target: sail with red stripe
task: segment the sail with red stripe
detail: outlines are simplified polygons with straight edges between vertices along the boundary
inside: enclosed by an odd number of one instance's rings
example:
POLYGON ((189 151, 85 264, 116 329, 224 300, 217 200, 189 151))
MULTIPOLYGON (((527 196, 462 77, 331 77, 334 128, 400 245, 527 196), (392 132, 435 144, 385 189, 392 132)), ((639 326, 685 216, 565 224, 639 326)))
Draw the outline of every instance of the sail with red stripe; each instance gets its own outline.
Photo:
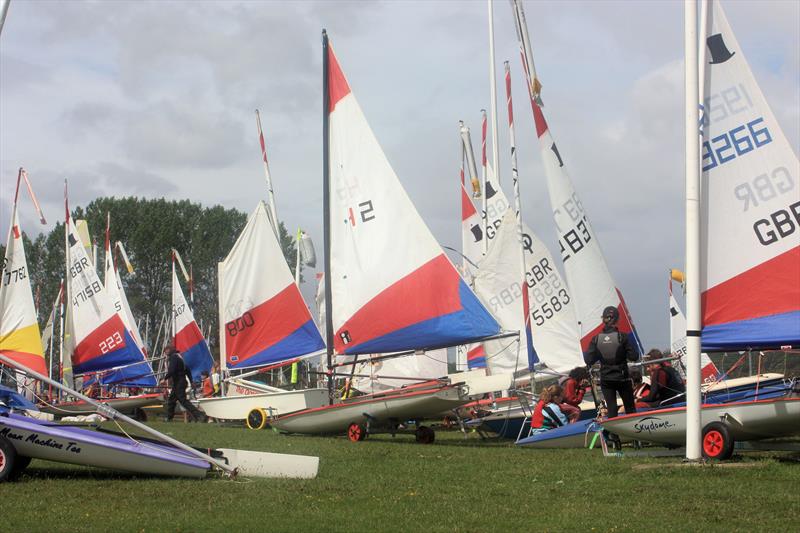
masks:
POLYGON ((632 334, 635 339, 634 345, 641 352, 639 341, 623 298, 613 279, 591 223, 566 171, 564 160, 553 138, 540 106, 531 99, 537 134, 539 141, 561 253, 568 285, 576 307, 576 313, 581 329, 581 347, 586 350, 590 341, 603 327, 601 315, 605 307, 612 306, 618 309, 620 317, 617 325, 620 331, 632 334))
POLYGON ((325 345, 290 271, 271 225, 265 205, 260 201, 225 260, 219 264, 219 310, 222 324, 221 337, 221 350, 228 368, 246 368, 276 363, 321 350, 325 345))
POLYGON ((0 273, 0 353, 29 368, 42 374, 48 374, 46 367, 30 281, 21 229, 18 222, 17 206, 19 183, 24 172, 21 168, 13 206, 2 271, 0 273))
POLYGON ((114 370, 101 376, 101 384, 117 384, 125 386, 154 387, 157 383, 151 367, 145 356, 146 351, 126 296, 119 273, 114 261, 110 237, 110 216, 109 214, 106 230, 104 266, 105 270, 104 287, 116 312, 121 319, 126 329, 126 334, 132 341, 129 346, 130 350, 135 353, 140 362, 114 370))
POLYGON ((328 63, 330 171, 331 285, 333 310, 334 346, 337 352, 346 354, 395 352, 411 349, 430 349, 462 344, 498 333, 499 326, 466 284, 434 238, 401 185, 369 126, 340 68, 332 49, 328 47, 328 63))
POLYGON ((209 372, 212 366, 213 360, 207 343, 197 323, 194 318, 193 313, 187 302, 176 275, 174 255, 173 253, 172 270, 172 330, 175 347, 181 354, 186 367, 191 371, 192 381, 200 381, 202 372, 209 372))
POLYGON ((800 345, 800 188, 800 164, 755 80, 740 46, 728 23, 719 2, 713 1, 709 15, 705 43, 702 158, 701 250, 702 346, 704 350, 771 348, 800 345))
POLYGON ((108 294, 101 282, 76 230, 67 212, 66 226, 67 238, 67 271, 66 275, 68 292, 67 308, 67 331, 70 337, 64 341, 71 353, 72 369, 74 374, 103 371, 141 362, 142 356, 109 298, 108 294))
POLYGON ((531 49, 524 15, 521 4, 515 1, 513 5, 516 31, 534 119, 536 132, 539 141, 558 238, 567 281, 574 304, 580 329, 581 347, 586 350, 591 339, 602 330, 602 311, 607 305, 618 308, 620 318, 617 324, 620 331, 632 334, 637 351, 643 351, 621 293, 613 279, 595 233, 565 167, 564 159, 554 140, 543 113, 539 92, 541 85, 536 78, 531 49))

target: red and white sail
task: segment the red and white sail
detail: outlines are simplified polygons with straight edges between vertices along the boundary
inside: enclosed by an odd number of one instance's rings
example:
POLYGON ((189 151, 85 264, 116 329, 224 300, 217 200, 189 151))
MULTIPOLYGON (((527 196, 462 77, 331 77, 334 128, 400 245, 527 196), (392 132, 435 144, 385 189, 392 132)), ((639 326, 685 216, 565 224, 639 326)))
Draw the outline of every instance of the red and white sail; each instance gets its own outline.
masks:
POLYGON ((464 282, 423 221, 399 181, 370 128, 342 72, 332 49, 328 47, 328 72, 330 175, 331 280, 333 312, 334 346, 338 353, 384 353, 415 349, 430 349, 459 344, 496 334, 500 328, 464 282))
POLYGON ((701 235, 702 346, 704 350, 763 348, 800 345, 800 184, 800 164, 755 80, 740 46, 727 21, 720 3, 713 0, 705 35, 703 113, 701 235))
POLYGON ((218 265, 219 279, 219 300, 221 351, 227 368, 241 368, 261 366, 298 357, 324 348, 324 343, 290 271, 272 227, 264 203, 260 201, 226 259, 218 265))
POLYGON ((208 345, 194 317, 191 309, 187 302, 177 277, 175 267, 175 254, 173 251, 172 272, 172 331, 175 347, 182 355, 184 362, 191 372, 193 381, 199 381, 202 373, 210 371, 213 361, 208 345))
POLYGON ((115 309, 72 222, 67 208, 66 219, 67 245, 67 261, 66 284, 68 291, 66 332, 70 337, 65 341, 66 349, 71 352, 72 370, 74 374, 103 371, 140 362, 143 358, 129 335, 122 319, 115 309))
POLYGON ((621 292, 617 287, 611 274, 596 235, 568 174, 561 154, 553 138, 540 106, 531 100, 537 134, 539 141, 560 248, 565 271, 581 330, 581 347, 586 350, 590 341, 603 327, 601 316, 604 308, 608 306, 617 307, 620 316, 618 326, 620 331, 631 334, 636 338, 634 344, 638 348, 639 342, 621 292))
POLYGON ((19 187, 24 171, 20 169, 12 212, 2 271, 0 273, 0 353, 41 374, 48 374, 46 367, 30 281, 22 235, 18 220, 17 207, 19 187))

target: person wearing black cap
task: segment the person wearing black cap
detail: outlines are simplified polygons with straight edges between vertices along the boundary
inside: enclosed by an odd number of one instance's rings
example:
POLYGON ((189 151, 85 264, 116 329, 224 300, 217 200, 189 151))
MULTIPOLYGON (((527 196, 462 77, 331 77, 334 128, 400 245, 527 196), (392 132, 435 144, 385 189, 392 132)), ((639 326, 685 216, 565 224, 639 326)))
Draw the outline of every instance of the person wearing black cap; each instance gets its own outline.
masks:
POLYGON ((588 367, 599 361, 600 365, 601 387, 602 395, 605 400, 609 419, 618 416, 617 393, 621 398, 627 414, 636 412, 632 384, 628 369, 628 361, 633 362, 637 360, 637 354, 627 334, 619 331, 616 325, 619 318, 619 312, 616 307, 610 306, 605 308, 602 315, 603 329, 590 341, 588 349, 584 354, 584 360, 588 367))

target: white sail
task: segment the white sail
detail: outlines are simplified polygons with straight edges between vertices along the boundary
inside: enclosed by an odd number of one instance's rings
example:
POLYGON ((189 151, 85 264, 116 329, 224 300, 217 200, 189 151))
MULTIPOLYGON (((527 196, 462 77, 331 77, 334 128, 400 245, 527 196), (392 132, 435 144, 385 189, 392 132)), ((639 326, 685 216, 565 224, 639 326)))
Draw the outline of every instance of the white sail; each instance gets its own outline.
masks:
POLYGON ((800 346, 800 164, 755 80, 740 46, 727 21, 719 1, 713 1, 707 24, 704 72, 702 178, 700 284, 703 308, 702 347, 707 350, 800 346))
POLYGON ((432 380, 445 377, 447 373, 447 349, 440 349, 412 354, 396 358, 379 360, 374 362, 369 361, 358 364, 354 373, 363 376, 354 379, 352 387, 367 394, 415 384, 425 380, 432 380))
POLYGON ((278 241, 273 231, 264 203, 260 201, 227 257, 219 265, 219 309, 221 326, 221 352, 227 368, 255 367, 290 359, 316 351, 324 347, 324 343, 289 269, 278 241))
POLYGON ((71 221, 67 217, 66 226, 68 246, 66 283, 68 288, 67 317, 69 340, 64 342, 71 354, 73 373, 98 372, 142 361, 141 354, 132 341, 121 318, 115 309, 95 270, 94 266, 71 221))
MULTIPOLYGON (((533 231, 523 222, 525 263, 528 270, 525 276, 528 285, 532 335, 534 349, 539 359, 552 369, 568 370, 583 365, 573 298, 566 284, 563 280, 548 249, 533 231)), ((499 233, 503 217, 508 213, 513 213, 508 200, 496 179, 493 169, 489 166, 485 191, 488 223, 487 234, 491 248, 499 233)), ((495 316, 504 309, 520 314, 522 307, 521 292, 508 285, 504 287, 498 285, 494 294, 483 293, 482 300, 495 316)), ((468 240, 467 231, 472 235, 480 235, 469 247, 465 247, 463 253, 476 264, 481 261, 482 233, 467 227, 462 223, 462 240, 468 240)), ((520 270, 518 252, 510 251, 516 259, 516 263, 510 260, 503 260, 509 270, 506 276, 514 276, 520 270)), ((462 194, 462 221, 465 210, 464 203, 472 201, 462 194)), ((513 239, 519 249, 518 238, 508 234, 507 240, 513 239)), ((507 362, 504 366, 517 368, 516 362, 512 364, 507 362)), ((476 214, 469 223, 474 226, 474 220, 479 218, 476 214)), ((492 350, 488 349, 488 358, 493 359, 492 350)), ((504 351, 508 352, 507 342, 503 342, 504 351)), ((488 287, 484 285, 482 290, 487 291, 488 287)), ((511 246, 510 242, 503 246, 511 246)), ((517 287, 519 283, 514 277, 517 287)))
POLYGON ((41 339, 37 320, 22 236, 17 214, 17 206, 15 198, 2 270, 0 276, 0 353, 29 368, 42 374, 47 374, 41 339))
POLYGON ((332 50, 329 46, 328 96, 329 101, 331 280, 333 312, 334 346, 339 353, 384 353, 415 349, 430 349, 459 344, 495 334, 500 330, 497 324, 466 285, 421 218, 385 157, 343 75, 332 50))

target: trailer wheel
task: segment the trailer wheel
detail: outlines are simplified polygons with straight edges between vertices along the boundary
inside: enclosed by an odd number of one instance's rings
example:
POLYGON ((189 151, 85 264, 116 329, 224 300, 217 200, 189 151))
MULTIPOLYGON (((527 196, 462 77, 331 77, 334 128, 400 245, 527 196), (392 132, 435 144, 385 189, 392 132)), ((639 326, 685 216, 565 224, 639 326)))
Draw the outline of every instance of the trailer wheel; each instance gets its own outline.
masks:
POLYGON ((703 454, 707 459, 724 460, 728 459, 732 456, 734 447, 734 441, 727 426, 721 422, 713 422, 706 425, 703 430, 702 447, 703 454))
POLYGON ((415 432, 416 442, 423 444, 432 444, 435 440, 435 434, 434 430, 427 426, 419 426, 415 432))
POLYGON ((133 413, 133 418, 138 421, 141 422, 146 422, 148 418, 147 413, 144 409, 140 408, 136 408, 133 413))
POLYGON ((13 474, 15 470, 17 462, 17 451, 6 437, 0 437, 0 482, 9 481, 13 479, 13 474))
POLYGON ((367 431, 365 426, 361 424, 357 423, 351 423, 348 428, 347 434, 348 438, 351 442, 359 442, 364 440, 367 435, 367 431))
POLYGON ((250 429, 257 430, 261 430, 266 426, 267 420, 267 414, 265 410, 261 408, 253 408, 248 414, 246 420, 246 426, 250 429))

